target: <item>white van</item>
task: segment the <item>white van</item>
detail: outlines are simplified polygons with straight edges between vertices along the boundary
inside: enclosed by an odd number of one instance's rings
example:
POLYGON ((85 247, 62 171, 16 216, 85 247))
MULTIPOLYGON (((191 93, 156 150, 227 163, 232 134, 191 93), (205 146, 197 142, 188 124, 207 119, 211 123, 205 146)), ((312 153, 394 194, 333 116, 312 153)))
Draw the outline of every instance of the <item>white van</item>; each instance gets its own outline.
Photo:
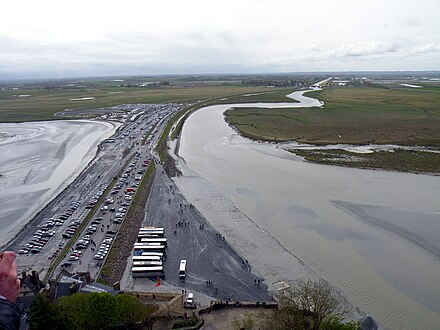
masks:
POLYGON ((186 276, 186 265, 187 261, 185 260, 181 260, 180 262, 179 271, 178 273, 180 278, 185 278, 186 276))

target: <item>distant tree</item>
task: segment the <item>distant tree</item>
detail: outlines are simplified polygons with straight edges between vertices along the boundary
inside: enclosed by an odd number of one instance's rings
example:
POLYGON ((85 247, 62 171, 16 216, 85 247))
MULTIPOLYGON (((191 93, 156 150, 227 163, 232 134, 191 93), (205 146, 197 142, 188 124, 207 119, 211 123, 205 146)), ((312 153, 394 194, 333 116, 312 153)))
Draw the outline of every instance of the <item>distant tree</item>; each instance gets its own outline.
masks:
POLYGON ((31 330, 48 329, 61 329, 65 328, 65 324, 62 319, 57 305, 53 304, 47 296, 43 294, 38 294, 32 302, 28 311, 28 320, 31 330))
POLYGON ((298 280, 280 294, 278 295, 279 309, 272 313, 265 313, 263 317, 263 328, 276 330, 280 329, 316 330, 320 329, 333 330, 340 329, 330 327, 338 324, 342 324, 341 320, 350 310, 346 301, 325 281, 298 280))

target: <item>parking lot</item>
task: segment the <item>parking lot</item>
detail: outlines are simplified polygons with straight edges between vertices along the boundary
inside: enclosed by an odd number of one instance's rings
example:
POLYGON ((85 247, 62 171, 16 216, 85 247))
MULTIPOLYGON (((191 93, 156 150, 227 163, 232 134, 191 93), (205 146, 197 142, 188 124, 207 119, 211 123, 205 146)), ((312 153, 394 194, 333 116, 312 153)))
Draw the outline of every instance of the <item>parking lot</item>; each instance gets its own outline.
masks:
POLYGON ((131 196, 136 188, 136 181, 135 174, 139 177, 143 173, 137 173, 142 166, 154 137, 160 135, 157 127, 162 126, 166 117, 177 111, 178 107, 174 105, 151 106, 145 105, 144 111, 133 121, 127 120, 107 143, 101 143, 96 159, 69 186, 52 201, 25 227, 9 245, 8 249, 19 253, 17 260, 20 271, 38 270, 44 276, 53 259, 56 258, 66 243, 75 233, 80 224, 98 201, 111 181, 115 177, 122 167, 135 153, 139 153, 139 161, 142 153, 144 158, 139 163, 139 169, 125 172, 118 182, 115 190, 121 193, 109 195, 114 201, 105 205, 108 209, 99 210, 80 237, 87 244, 87 249, 76 249, 66 256, 62 263, 66 265, 72 264, 70 270, 81 270, 96 269, 99 259, 93 259, 94 255, 106 250, 100 249, 100 245, 106 237, 107 231, 117 231, 119 220, 130 203, 131 196), (141 142, 151 129, 154 135, 147 141, 147 145, 141 147, 141 142), (97 253, 90 256, 86 253, 93 248, 97 253), (132 192, 126 189, 133 188, 132 192))
MULTIPOLYGON (((227 243, 227 238, 219 235, 197 211, 194 207, 187 202, 164 172, 161 164, 156 164, 156 175, 148 202, 145 209, 146 215, 142 225, 164 227, 167 239, 167 254, 164 263, 165 277, 162 281, 164 285, 169 286, 171 291, 182 290, 200 293, 218 300, 263 301, 268 301, 272 298, 261 278, 254 272, 246 260, 240 257, 227 243), (184 279, 180 278, 178 272, 181 259, 187 260, 187 274, 184 279)), ((153 291, 156 279, 137 278, 133 279, 130 273, 131 263, 129 262, 121 284, 124 288, 142 291, 153 291)))

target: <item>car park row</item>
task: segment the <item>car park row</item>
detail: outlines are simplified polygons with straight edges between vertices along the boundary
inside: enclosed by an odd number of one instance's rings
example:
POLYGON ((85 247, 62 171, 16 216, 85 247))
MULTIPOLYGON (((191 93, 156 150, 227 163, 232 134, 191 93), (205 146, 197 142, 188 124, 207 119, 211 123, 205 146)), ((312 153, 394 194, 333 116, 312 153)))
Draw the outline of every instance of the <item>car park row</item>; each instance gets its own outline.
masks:
MULTIPOLYGON (((63 214, 56 218, 51 218, 41 225, 39 229, 34 233, 32 239, 25 244, 19 251, 19 254, 38 253, 44 248, 49 240, 53 237, 56 232, 53 228, 62 226, 65 222, 67 220, 77 211, 80 205, 80 201, 72 201, 67 210, 63 214)), ((79 225, 78 220, 74 220, 71 224, 78 222, 79 225)), ((71 228, 69 224, 68 230, 71 228)))
MULTIPOLYGON (((93 259, 98 263, 104 260, 108 253, 119 228, 118 227, 122 222, 127 212, 140 181, 143 177, 145 171, 142 167, 136 174, 136 179, 131 177, 135 175, 133 171, 137 164, 140 158, 140 153, 136 152, 132 160, 123 173, 118 179, 111 191, 102 204, 96 215, 85 230, 84 235, 77 241, 68 258, 61 266, 64 267, 71 267, 73 262, 77 262, 81 263, 85 256, 83 251, 89 248, 94 252, 93 259), (98 247, 93 237, 98 230, 105 231, 105 235, 98 247), (112 229, 109 229, 111 223, 113 224, 112 229), (131 187, 126 187, 131 183, 131 187), (120 194, 121 190, 125 192, 120 194), (109 214, 114 213, 114 216, 109 214)), ((106 187, 102 187, 94 197, 89 201, 88 206, 94 207, 101 197, 106 187)), ((150 158, 143 160, 143 164, 149 164, 150 158)))

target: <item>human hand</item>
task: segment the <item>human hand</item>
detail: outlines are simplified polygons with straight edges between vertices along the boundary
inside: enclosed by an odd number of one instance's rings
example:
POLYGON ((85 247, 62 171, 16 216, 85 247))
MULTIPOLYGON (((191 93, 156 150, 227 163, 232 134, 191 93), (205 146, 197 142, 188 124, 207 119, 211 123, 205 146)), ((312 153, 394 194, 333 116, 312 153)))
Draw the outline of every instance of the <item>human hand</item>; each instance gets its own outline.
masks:
POLYGON ((0 254, 0 294, 8 300, 15 303, 20 290, 20 281, 17 276, 17 265, 15 259, 17 255, 13 252, 7 251, 0 254))

